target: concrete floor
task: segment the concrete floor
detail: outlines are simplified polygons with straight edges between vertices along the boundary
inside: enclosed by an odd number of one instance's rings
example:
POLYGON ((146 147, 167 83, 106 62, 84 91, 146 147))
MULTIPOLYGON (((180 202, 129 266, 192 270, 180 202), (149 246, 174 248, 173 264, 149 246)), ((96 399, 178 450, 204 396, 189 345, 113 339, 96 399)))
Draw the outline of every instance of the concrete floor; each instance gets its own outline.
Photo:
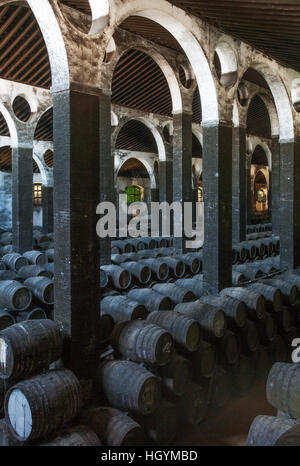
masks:
POLYGON ((276 415, 276 410, 268 404, 265 394, 265 381, 254 386, 247 392, 241 395, 233 397, 227 405, 219 412, 209 412, 208 419, 197 427, 187 427, 178 435, 178 439, 175 444, 179 446, 246 446, 248 432, 251 424, 255 417, 260 414, 269 415, 276 415))

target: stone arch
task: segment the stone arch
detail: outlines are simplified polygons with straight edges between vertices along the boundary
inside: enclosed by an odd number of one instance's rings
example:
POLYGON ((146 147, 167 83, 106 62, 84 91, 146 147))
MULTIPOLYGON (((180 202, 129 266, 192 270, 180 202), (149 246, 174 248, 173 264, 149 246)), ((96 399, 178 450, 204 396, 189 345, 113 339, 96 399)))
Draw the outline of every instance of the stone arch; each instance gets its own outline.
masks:
POLYGON ((251 161, 252 163, 252 158, 255 152, 258 148, 261 148, 264 152, 266 156, 268 163, 269 170, 271 173, 272 169, 272 153, 269 147, 265 142, 261 141, 259 143, 255 145, 254 149, 251 155, 251 161))
POLYGON ((133 155, 127 155, 129 156, 123 158, 121 162, 116 171, 116 176, 115 183, 117 183, 118 174, 125 163, 130 159, 135 159, 139 161, 145 168, 146 169, 149 176, 151 189, 156 189, 157 187, 156 179, 155 177, 154 170, 149 163, 149 162, 141 157, 137 157, 136 155, 132 156, 133 155))
POLYGON ((104 29, 108 23, 109 19, 109 13, 110 9, 109 0, 88 0, 92 14, 92 24, 90 29, 89 34, 94 34, 101 33, 104 29))
POLYGON ((274 72, 274 70, 266 63, 261 63, 258 61, 254 61, 249 64, 245 70, 245 73, 250 67, 259 73, 260 73, 267 83, 269 87, 274 100, 277 114, 279 130, 279 134, 281 142, 286 141, 293 141, 295 135, 293 117, 290 101, 286 88, 279 74, 274 72))
POLYGON ((152 49, 151 50, 147 47, 143 47, 140 45, 135 46, 131 45, 121 51, 118 55, 115 61, 115 65, 113 68, 110 83, 111 84, 113 76, 114 70, 121 57, 129 51, 133 49, 137 50, 151 57, 156 63, 160 69, 164 76, 167 82, 171 96, 172 104, 172 109, 173 113, 182 112, 183 105, 182 101, 182 97, 179 83, 175 72, 169 63, 164 56, 157 51, 152 49))
POLYGON ((18 146, 18 135, 14 120, 13 119, 10 113, 6 107, 1 101, 0 104, 0 111, 7 124, 9 130, 11 142, 11 147, 13 148, 17 148, 18 146))
POLYGON ((68 89, 70 81, 68 59, 64 41, 61 30, 49 0, 26 0, 33 13, 42 33, 48 52, 52 78, 52 88, 54 91, 68 89))
POLYGON ((118 136, 124 125, 130 121, 138 121, 144 124, 151 132, 155 140, 157 146, 159 159, 161 161, 166 161, 166 151, 163 139, 160 133, 156 127, 155 125, 145 118, 141 117, 135 117, 122 122, 117 129, 114 135, 113 148, 113 150, 115 150, 115 146, 118 136))
POLYGON ((118 5, 118 8, 111 8, 111 22, 117 26, 121 24, 126 18, 133 15, 147 18, 159 24, 171 33, 181 46, 185 53, 190 63, 195 75, 198 84, 203 110, 203 118, 202 123, 219 122, 219 110, 217 93, 214 81, 208 61, 201 46, 191 31, 193 27, 191 19, 180 10, 165 0, 134 0, 118 5))
POLYGON ((47 185, 48 183, 47 173, 45 169, 44 165, 40 159, 37 155, 33 153, 33 158, 37 165, 39 169, 41 175, 42 183, 42 184, 47 185))

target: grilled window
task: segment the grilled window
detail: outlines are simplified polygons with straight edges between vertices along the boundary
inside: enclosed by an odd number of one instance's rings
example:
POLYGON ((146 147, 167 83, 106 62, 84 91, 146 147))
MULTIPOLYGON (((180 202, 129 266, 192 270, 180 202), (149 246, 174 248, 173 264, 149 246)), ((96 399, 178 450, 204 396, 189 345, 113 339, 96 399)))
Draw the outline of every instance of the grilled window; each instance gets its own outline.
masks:
POLYGON ((143 188, 140 187, 136 185, 130 185, 132 186, 128 186, 125 191, 126 191, 127 199, 127 204, 129 205, 135 202, 141 202, 143 197, 142 194, 143 188))
POLYGON ((36 206, 41 206, 42 204, 42 184, 40 183, 34 183, 33 186, 33 205, 36 206))

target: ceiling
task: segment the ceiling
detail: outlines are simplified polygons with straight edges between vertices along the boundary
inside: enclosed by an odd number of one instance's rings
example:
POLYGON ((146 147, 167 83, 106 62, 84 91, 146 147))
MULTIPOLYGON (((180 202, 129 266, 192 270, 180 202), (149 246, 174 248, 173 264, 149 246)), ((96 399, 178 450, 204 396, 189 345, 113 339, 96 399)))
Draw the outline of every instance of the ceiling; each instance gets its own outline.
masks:
MULTIPOLYGON (((300 71, 299 51, 300 47, 300 0, 275 0, 271 2, 259 0, 215 0, 211 1, 203 0, 186 1, 168 0, 178 6, 217 25, 227 32, 248 42, 287 65, 300 71)), ((48 89, 51 84, 51 72, 46 47, 39 28, 31 11, 24 2, 19 5, 15 4, 0 7, 0 77, 7 79, 48 89)), ((141 52, 133 50, 122 57, 115 71, 112 90, 112 101, 116 104, 169 116, 172 112, 171 99, 167 82, 155 61, 141 52)), ((168 32, 156 23, 141 17, 130 17, 120 26, 130 31, 142 35, 151 40, 177 50, 181 50, 180 46, 168 32)), ((39 123, 36 135, 37 139, 52 140, 52 114, 50 110, 39 123)), ((197 88, 193 104, 193 121, 200 123, 202 118, 200 96, 197 88)), ((62 2, 90 14, 89 0, 70 0, 62 2)), ((250 71, 243 78, 267 88, 264 80, 250 71)), ((7 126, 0 113, 0 135, 10 135, 7 126)), ((22 117, 27 115, 25 106, 19 102, 15 109, 22 117)))

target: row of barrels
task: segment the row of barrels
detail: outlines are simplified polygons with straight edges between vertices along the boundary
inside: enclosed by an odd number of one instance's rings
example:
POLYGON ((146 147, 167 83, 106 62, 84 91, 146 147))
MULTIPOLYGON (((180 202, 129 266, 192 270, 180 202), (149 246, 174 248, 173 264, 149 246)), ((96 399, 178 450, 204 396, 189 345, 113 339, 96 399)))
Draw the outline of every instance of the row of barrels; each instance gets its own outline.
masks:
POLYGON ((280 241, 279 237, 275 236, 271 236, 270 238, 263 238, 255 240, 250 240, 239 243, 233 245, 233 264, 250 262, 258 260, 262 260, 269 257, 273 257, 278 255, 280 251, 280 241))
POLYGON ((266 394, 268 402, 277 410, 277 416, 272 416, 260 415, 255 418, 251 425, 248 435, 248 446, 300 446, 300 404, 299 399, 300 367, 299 363, 293 363, 275 363, 271 369, 267 380, 266 389, 266 394))
MULTIPOLYGON (((33 244, 34 248, 38 248, 45 249, 51 247, 54 243, 54 234, 50 233, 44 234, 41 229, 35 229, 38 227, 34 227, 33 232, 33 244)), ((3 231, 0 235, 0 255, 13 252, 12 247, 12 243, 13 235, 11 231, 3 231)))
POLYGON ((272 223, 261 223, 259 224, 247 225, 246 232, 247 234, 265 232, 271 232, 272 230, 272 223))
POLYGON ((150 249, 151 250, 159 248, 167 248, 173 246, 173 238, 169 237, 144 237, 146 238, 140 237, 142 238, 132 238, 113 240, 111 242, 111 250, 112 254, 116 254, 129 253, 141 251, 150 249))

